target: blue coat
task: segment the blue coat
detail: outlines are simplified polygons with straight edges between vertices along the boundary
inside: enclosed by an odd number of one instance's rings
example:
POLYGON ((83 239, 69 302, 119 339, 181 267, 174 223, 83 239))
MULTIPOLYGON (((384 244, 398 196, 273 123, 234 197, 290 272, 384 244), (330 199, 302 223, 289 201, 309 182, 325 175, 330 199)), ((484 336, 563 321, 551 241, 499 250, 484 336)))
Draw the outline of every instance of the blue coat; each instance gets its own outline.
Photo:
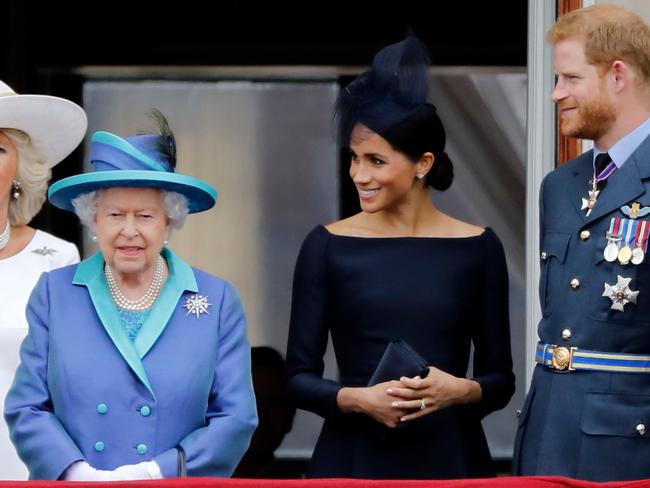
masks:
MULTIPOLYGON (((639 265, 622 265, 617 261, 611 263, 603 259, 611 217, 627 218, 622 209, 636 201, 643 207, 650 206, 650 138, 648 138, 610 178, 589 217, 581 207, 581 198, 587 196, 588 184, 593 172, 591 151, 555 170, 543 180, 540 197, 541 219, 541 248, 546 258, 541 261, 540 296, 543 314, 538 330, 541 342, 602 352, 650 354, 650 255, 639 265), (603 295, 605 283, 616 284, 618 276, 631 279, 630 288, 639 292, 636 304, 628 303, 623 311, 611 310, 612 300, 603 295)), ((650 478, 650 374, 582 371, 560 372, 537 364, 530 389, 520 415, 513 469, 516 475, 559 475, 599 481, 650 478)), ((649 215, 637 220, 650 220, 649 215)))
POLYGON ((83 459, 96 468, 109 470, 121 465, 156 460, 165 478, 177 476, 177 445, 186 451, 188 476, 230 476, 247 448, 257 421, 250 369, 250 350, 246 335, 246 319, 237 292, 230 283, 192 268, 168 250, 163 250, 170 269, 170 276, 134 343, 130 342, 108 291, 103 271, 103 256, 99 253, 79 264, 43 274, 33 292, 27 308, 29 331, 20 351, 21 362, 5 403, 5 418, 18 454, 28 467, 31 479, 57 479, 71 463, 83 459), (183 306, 196 294, 206 297, 209 304, 207 313, 192 314, 183 306))

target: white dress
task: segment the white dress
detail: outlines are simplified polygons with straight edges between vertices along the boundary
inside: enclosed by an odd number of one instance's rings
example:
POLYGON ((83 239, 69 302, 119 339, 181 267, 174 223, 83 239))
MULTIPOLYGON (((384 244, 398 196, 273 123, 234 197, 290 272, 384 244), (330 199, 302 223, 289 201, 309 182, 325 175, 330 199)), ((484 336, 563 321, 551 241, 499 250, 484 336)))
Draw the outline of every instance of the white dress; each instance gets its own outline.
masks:
MULTIPOLYGON (((75 245, 38 229, 29 244, 18 254, 0 261, 0 411, 4 412, 4 399, 12 381, 19 362, 19 347, 27 332, 28 326, 25 315, 25 308, 31 292, 42 272, 79 262, 79 254, 75 245)), ((3 418, 0 422, 0 479, 26 480, 28 476, 27 469, 18 457, 9 437, 6 423, 3 418)))

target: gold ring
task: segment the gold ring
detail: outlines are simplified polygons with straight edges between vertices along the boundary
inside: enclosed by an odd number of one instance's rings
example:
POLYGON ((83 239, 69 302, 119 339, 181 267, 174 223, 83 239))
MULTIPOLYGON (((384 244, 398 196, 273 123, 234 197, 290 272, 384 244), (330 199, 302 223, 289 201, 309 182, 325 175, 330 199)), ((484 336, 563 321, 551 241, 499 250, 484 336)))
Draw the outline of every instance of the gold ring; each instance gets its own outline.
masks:
POLYGON ((420 401, 420 405, 419 409, 422 410, 426 409, 427 405, 424 399, 421 399, 420 401))

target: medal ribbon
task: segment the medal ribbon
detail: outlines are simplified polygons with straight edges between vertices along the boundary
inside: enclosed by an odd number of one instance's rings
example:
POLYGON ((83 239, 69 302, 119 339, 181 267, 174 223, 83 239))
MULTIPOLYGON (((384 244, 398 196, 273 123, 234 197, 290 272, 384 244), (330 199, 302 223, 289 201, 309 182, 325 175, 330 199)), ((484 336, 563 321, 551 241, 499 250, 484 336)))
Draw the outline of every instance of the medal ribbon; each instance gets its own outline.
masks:
POLYGON ((636 232, 634 240, 636 249, 637 248, 641 248, 643 243, 643 234, 645 230, 645 221, 640 221, 638 226, 637 224, 637 227, 636 232))
POLYGON ((610 225, 609 230, 607 233, 607 237, 612 236, 614 235, 614 231, 617 219, 614 217, 612 217, 610 221, 610 225))
MULTIPOLYGON (((622 228, 624 225, 624 221, 628 219, 626 219, 616 218, 615 223, 614 229, 612 235, 612 237, 616 238, 617 237, 619 238, 619 242, 622 235, 622 228)), ((620 243, 619 246, 620 248, 620 243)))
POLYGON ((611 161, 596 178, 596 183, 598 183, 605 180, 610 177, 612 173, 616 170, 617 167, 613 161, 611 161))
POLYGON ((626 219, 627 220, 625 228, 625 244, 631 248, 633 247, 634 242, 633 240, 636 232, 637 222, 636 220, 626 219))

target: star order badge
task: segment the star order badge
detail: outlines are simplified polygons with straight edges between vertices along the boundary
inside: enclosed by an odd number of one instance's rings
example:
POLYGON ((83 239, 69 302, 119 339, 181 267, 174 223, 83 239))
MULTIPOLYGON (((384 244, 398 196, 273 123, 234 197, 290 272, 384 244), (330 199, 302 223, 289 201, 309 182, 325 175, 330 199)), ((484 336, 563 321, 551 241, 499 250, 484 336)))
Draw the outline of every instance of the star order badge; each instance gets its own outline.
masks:
POLYGON ((614 286, 607 283, 604 284, 605 289, 602 296, 610 298, 612 301, 611 309, 623 312, 624 310, 624 306, 629 303, 636 304, 636 302, 639 291, 632 291, 629 287, 632 278, 625 278, 617 274, 617 282, 614 286))
POLYGON ((213 304, 208 303, 208 297, 197 294, 193 295, 188 297, 187 296, 185 304, 182 306, 187 309, 186 315, 194 314, 198 320, 201 314, 208 314, 208 307, 213 304))
POLYGON ((587 209, 586 216, 589 216, 593 208, 595 207, 600 190, 593 189, 588 191, 589 199, 583 198, 582 199, 581 211, 587 209))

